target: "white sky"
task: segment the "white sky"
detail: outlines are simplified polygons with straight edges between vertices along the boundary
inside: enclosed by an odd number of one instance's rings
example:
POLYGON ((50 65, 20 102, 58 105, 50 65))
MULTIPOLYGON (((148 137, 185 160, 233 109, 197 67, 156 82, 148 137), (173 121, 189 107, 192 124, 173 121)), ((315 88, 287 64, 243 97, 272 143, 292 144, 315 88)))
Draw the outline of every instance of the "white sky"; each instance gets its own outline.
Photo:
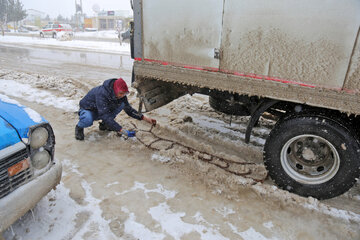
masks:
MULTIPOLYGON (((41 0, 20 0, 23 4, 25 9, 34 9, 43 12, 47 14, 52 18, 57 17, 60 13, 64 17, 69 17, 75 13, 75 0, 46 0, 47 1, 41 0)), ((82 0, 83 12, 87 14, 87 16, 94 16, 94 12, 92 8, 94 4, 98 4, 101 10, 131 10, 130 4, 130 0, 82 0)), ((81 0, 76 0, 79 4, 81 0)))

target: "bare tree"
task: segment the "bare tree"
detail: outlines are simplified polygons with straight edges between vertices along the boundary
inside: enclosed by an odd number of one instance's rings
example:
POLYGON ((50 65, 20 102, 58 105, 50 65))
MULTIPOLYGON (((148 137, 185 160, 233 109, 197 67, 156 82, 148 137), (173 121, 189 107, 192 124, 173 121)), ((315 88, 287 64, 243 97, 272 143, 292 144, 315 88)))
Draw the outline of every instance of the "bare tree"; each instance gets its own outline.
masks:
POLYGON ((14 29, 16 29, 16 27, 18 24, 18 22, 22 20, 27 16, 26 11, 27 10, 23 9, 23 4, 19 1, 21 0, 7 0, 9 4, 8 10, 7 13, 7 21, 12 22, 10 21, 14 22, 14 29))
POLYGON ((63 22, 64 22, 65 19, 64 18, 61 14, 59 14, 56 20, 60 23, 63 22))
POLYGON ((7 21, 7 16, 8 4, 8 0, 0 0, 0 26, 2 34, 3 37, 4 35, 4 26, 6 25, 7 21))

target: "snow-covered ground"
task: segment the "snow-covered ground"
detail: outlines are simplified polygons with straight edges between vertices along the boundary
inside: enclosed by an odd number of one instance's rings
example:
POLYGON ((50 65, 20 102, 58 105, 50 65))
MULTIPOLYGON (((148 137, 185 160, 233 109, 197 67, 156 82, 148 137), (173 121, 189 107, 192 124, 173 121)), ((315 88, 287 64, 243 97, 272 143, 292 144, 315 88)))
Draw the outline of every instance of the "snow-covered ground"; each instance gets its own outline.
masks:
MULTIPOLYGON (((57 136, 57 146, 56 155, 62 162, 64 169, 62 183, 39 202, 35 209, 27 214, 4 233, 5 239, 181 239, 243 239, 247 240, 304 239, 357 239, 360 235, 360 211, 351 211, 359 209, 360 197, 359 187, 350 193, 336 199, 334 205, 311 198, 303 198, 281 190, 268 183, 255 183, 250 179, 234 176, 213 165, 197 160, 200 152, 185 156, 180 145, 176 146, 174 150, 166 150, 160 145, 160 151, 151 151, 137 141, 120 139, 109 133, 99 133, 96 125, 86 131, 86 139, 84 143, 73 140, 73 127, 77 120, 76 112, 79 99, 86 93, 84 89, 78 89, 75 78, 71 80, 60 76, 49 76, 32 73, 12 72, 0 66, 0 93, 35 108, 51 122, 57 136), (336 207, 342 204, 356 205, 348 208, 336 207)), ((238 161, 238 157, 232 156, 233 152, 226 151, 243 145, 239 137, 239 130, 243 128, 245 119, 235 118, 230 127, 225 116, 211 111, 204 96, 196 95, 193 97, 187 96, 149 114, 160 122, 155 132, 157 136, 170 139, 176 143, 180 142, 197 149, 205 149, 214 154, 221 148, 220 154, 238 161), (183 119, 194 119, 189 122, 183 119)), ((129 53, 129 46, 116 46, 109 42, 97 42, 72 40, 66 42, 48 38, 42 39, 27 37, 0 37, 0 45, 15 44, 38 47, 38 46, 129 53)), ((130 128, 132 123, 136 124, 139 130, 139 140, 153 141, 154 135, 140 134, 140 130, 150 128, 126 117, 122 117, 118 119, 130 128)), ((263 126, 257 129, 259 137, 254 138, 254 144, 249 151, 261 151, 261 147, 264 143, 261 136, 268 134, 268 129, 263 126)), ((135 90, 131 89, 129 99, 132 104, 136 104, 135 90)), ((250 156, 240 154, 242 161, 250 156)))
POLYGON ((83 32, 75 32, 75 35, 80 37, 97 38, 101 38, 116 39, 118 38, 118 34, 117 31, 113 30, 106 30, 108 31, 103 31, 83 32))
MULTIPOLYGON (((116 30, 102 30, 98 31, 94 29, 94 31, 75 32, 74 33, 75 36, 87 38, 93 38, 112 39, 116 39, 118 38, 118 34, 116 30)), ((30 35, 35 35, 39 36, 40 35, 40 31, 36 31, 18 32, 14 32, 13 30, 9 31, 13 34, 30 35)), ((127 30, 122 30, 121 33, 125 31, 127 30)))

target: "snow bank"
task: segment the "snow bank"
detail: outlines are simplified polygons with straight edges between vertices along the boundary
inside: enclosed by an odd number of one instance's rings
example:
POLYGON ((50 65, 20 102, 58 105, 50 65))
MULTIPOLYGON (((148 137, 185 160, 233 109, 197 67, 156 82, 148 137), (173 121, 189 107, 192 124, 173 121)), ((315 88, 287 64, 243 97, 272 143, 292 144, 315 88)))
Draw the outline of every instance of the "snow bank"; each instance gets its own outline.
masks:
POLYGON ((69 112, 74 112, 78 110, 78 102, 66 97, 58 97, 48 91, 35 88, 27 84, 24 84, 9 80, 0 79, 0 93, 6 94, 8 96, 16 97, 21 98, 27 101, 34 102, 42 104, 46 106, 52 106, 63 110, 69 112))
POLYGON ((81 32, 75 32, 74 34, 79 37, 97 38, 115 39, 119 38, 116 30, 108 30, 106 31, 99 31, 81 32))

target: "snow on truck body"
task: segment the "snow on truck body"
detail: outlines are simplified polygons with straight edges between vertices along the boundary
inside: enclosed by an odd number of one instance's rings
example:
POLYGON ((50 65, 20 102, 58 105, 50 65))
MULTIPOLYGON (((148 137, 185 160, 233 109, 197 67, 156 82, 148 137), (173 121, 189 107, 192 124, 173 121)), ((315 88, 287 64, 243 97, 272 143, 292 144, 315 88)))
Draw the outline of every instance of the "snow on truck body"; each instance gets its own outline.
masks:
POLYGON ((54 161, 55 139, 51 126, 46 120, 33 110, 23 106, 4 95, 0 95, 0 233, 6 229, 14 222, 28 211, 34 207, 36 203, 60 182, 62 170, 61 164, 54 161))
POLYGON ((245 142, 249 142, 251 131, 262 113, 269 112, 277 116, 278 120, 265 145, 264 152, 264 161, 270 175, 280 187, 304 196, 313 196, 321 199, 334 197, 343 193, 353 186, 360 174, 359 116, 360 112, 360 40, 359 36, 360 14, 360 1, 356 0, 335 1, 305 0, 288 1, 276 0, 201 0, 197 1, 153 0, 133 0, 134 20, 131 39, 134 62, 134 82, 147 111, 155 109, 187 93, 201 93, 209 95, 210 105, 215 109, 225 113, 250 116, 245 142))

